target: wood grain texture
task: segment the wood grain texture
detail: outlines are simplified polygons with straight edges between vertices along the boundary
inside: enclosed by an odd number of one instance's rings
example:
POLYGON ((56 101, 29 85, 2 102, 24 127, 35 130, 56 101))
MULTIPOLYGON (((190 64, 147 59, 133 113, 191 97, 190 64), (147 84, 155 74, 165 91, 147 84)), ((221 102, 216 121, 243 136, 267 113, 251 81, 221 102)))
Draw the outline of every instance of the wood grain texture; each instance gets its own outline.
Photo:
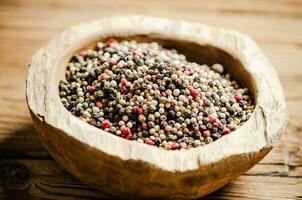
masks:
MULTIPOLYGON (((79 182, 65 172, 52 160, 41 144, 34 131, 28 110, 25 101, 25 82, 27 71, 27 67, 34 52, 56 34, 71 25, 97 18, 119 14, 140 14, 155 15, 204 23, 215 26, 236 29, 246 33, 253 37, 270 59, 278 72, 285 93, 290 116, 287 132, 282 137, 276 148, 258 164, 245 175, 240 177, 222 189, 207 198, 212 199, 297 199, 302 198, 301 176, 302 156, 302 86, 302 15, 302 2, 298 0, 232 0, 227 3, 223 0, 205 1, 200 2, 191 0, 184 1, 178 0, 172 2, 155 0, 151 1, 137 1, 131 0, 121 1, 105 1, 101 0, 79 1, 48 0, 44 1, 32 0, 1 0, 0 5, 0 122, 0 156, 7 158, 3 162, 21 162, 35 163, 49 174, 40 179, 32 164, 27 164, 26 168, 35 173, 31 173, 30 180, 40 180, 41 184, 28 190, 20 190, 25 197, 70 198, 102 198, 103 195, 79 182), (49 162, 54 170, 46 170, 49 162), (12 157, 21 159, 12 159, 12 157)), ((1 197, 14 194, 16 190, 7 189, 1 172, 1 184, 0 191, 1 197)), ((12 188, 16 188, 17 181, 11 184, 12 188)))
MULTIPOLYGON (((20 196, 21 195, 26 197, 45 198, 55 199, 61 197, 73 199, 91 198, 108 199, 113 199, 108 195, 84 185, 79 181, 64 171, 55 161, 51 160, 21 159, 5 159, 0 161, 0 170, 2 183, 2 187, 0 191, 0 197, 4 197, 12 194, 20 196)), ((205 199, 243 199, 294 199, 299 197, 300 188, 302 187, 302 177, 293 176, 279 168, 275 169, 276 165, 268 166, 265 164, 259 164, 254 168, 263 168, 261 169, 253 169, 238 178, 233 182, 221 189, 206 197, 205 199), (277 171, 283 171, 282 175, 274 173, 277 171), (280 189, 280 184, 283 183, 282 189, 280 189)))

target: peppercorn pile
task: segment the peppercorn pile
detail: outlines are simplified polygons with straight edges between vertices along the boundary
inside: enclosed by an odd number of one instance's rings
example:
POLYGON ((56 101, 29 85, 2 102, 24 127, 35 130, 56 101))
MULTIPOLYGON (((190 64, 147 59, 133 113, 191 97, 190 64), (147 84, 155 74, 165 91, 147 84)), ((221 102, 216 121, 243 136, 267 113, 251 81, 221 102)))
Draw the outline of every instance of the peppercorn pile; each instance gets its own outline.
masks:
POLYGON ((213 66, 201 65, 187 61, 185 56, 174 50, 169 50, 162 47, 157 43, 138 43, 134 41, 118 41, 112 38, 104 42, 98 42, 96 48, 83 50, 72 57, 67 67, 66 80, 60 81, 59 88, 61 101, 70 112, 81 119, 108 132, 123 138, 170 150, 181 149, 187 149, 207 144, 229 133, 237 128, 250 117, 254 108, 247 88, 241 88, 236 81, 230 79, 230 74, 224 74, 224 67, 220 64, 214 64, 213 66))

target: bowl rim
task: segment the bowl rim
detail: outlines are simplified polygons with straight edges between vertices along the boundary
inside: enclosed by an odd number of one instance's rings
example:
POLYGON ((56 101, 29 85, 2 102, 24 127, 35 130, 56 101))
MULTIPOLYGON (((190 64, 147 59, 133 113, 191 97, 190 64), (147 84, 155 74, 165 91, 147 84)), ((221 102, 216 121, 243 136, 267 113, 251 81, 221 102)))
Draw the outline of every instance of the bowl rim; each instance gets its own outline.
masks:
POLYGON ((274 145, 285 128, 287 121, 287 110, 282 89, 277 74, 265 56, 253 40, 248 36, 238 32, 190 22, 170 20, 158 17, 138 16, 120 16, 96 20, 74 26, 63 32, 49 42, 46 47, 42 48, 34 55, 28 71, 26 94, 29 110, 42 122, 59 129, 68 135, 105 153, 123 160, 139 160, 170 172, 183 172, 197 169, 204 165, 210 165, 229 157, 247 153, 257 153, 266 148, 270 148, 274 145), (251 117, 240 128, 228 135, 221 138, 213 143, 203 146, 186 150, 176 151, 168 151, 124 139, 111 134, 102 134, 104 131, 89 124, 74 116, 65 109, 58 97, 56 70, 64 56, 98 37, 138 35, 139 34, 145 35, 152 34, 159 34, 171 38, 193 42, 200 45, 210 45, 223 50, 239 60, 245 69, 251 76, 255 84, 257 95, 255 108, 251 117))

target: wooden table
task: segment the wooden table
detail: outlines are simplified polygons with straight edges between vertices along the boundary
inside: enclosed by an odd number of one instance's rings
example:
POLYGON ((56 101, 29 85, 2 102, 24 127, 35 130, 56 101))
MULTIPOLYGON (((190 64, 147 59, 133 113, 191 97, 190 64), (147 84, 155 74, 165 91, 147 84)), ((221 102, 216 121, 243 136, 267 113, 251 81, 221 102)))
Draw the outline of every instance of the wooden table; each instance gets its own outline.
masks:
POLYGON ((27 70, 31 57, 38 48, 46 44, 49 39, 71 25, 93 19, 121 14, 143 14, 154 15, 205 23, 211 25, 234 29, 247 33, 255 39, 270 59, 278 72, 285 92, 290 118, 287 130, 274 150, 252 169, 223 188, 210 195, 205 199, 302 199, 302 54, 302 0, 296 0, 232 0, 228 1, 222 0, 197 1, 191 0, 162 1, 156 0, 149 1, 121 0, 117 1, 103 0, 78 1, 48 0, 44 1, 36 0, 0 0, 0 158, 0 197, 29 199, 30 198, 71 199, 94 198, 105 199, 110 197, 91 188, 82 183, 62 169, 51 157, 43 147, 36 134, 25 101, 25 82, 27 70))

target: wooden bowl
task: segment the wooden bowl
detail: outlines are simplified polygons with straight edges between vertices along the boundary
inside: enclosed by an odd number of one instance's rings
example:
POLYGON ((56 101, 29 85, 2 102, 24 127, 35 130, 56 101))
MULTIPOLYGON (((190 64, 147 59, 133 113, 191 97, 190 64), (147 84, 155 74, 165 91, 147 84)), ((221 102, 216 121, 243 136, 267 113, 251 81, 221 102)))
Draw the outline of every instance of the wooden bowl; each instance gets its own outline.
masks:
POLYGON ((265 156, 272 148, 285 128, 287 120, 287 111, 283 94, 276 72, 253 40, 247 36, 235 31, 214 28, 199 24, 180 21, 175 21, 154 17, 132 16, 124 16, 98 20, 72 27, 49 42, 47 46, 39 50, 34 56, 28 73, 26 94, 28 106, 36 129, 45 147, 56 160, 71 173, 87 184, 113 196, 122 197, 128 197, 152 198, 163 197, 168 199, 191 198, 201 197, 223 186, 249 169, 265 156), (189 60, 205 64, 222 63, 233 77, 243 85, 250 89, 255 103, 255 109, 251 117, 245 124, 235 131, 210 144, 188 150, 168 151, 124 139, 105 132, 79 119, 66 110, 60 100, 58 89, 59 80, 63 79, 67 64, 73 53, 79 50, 107 37, 116 37, 122 39, 132 39, 140 41, 157 41, 167 48, 174 48, 185 54, 189 60))

